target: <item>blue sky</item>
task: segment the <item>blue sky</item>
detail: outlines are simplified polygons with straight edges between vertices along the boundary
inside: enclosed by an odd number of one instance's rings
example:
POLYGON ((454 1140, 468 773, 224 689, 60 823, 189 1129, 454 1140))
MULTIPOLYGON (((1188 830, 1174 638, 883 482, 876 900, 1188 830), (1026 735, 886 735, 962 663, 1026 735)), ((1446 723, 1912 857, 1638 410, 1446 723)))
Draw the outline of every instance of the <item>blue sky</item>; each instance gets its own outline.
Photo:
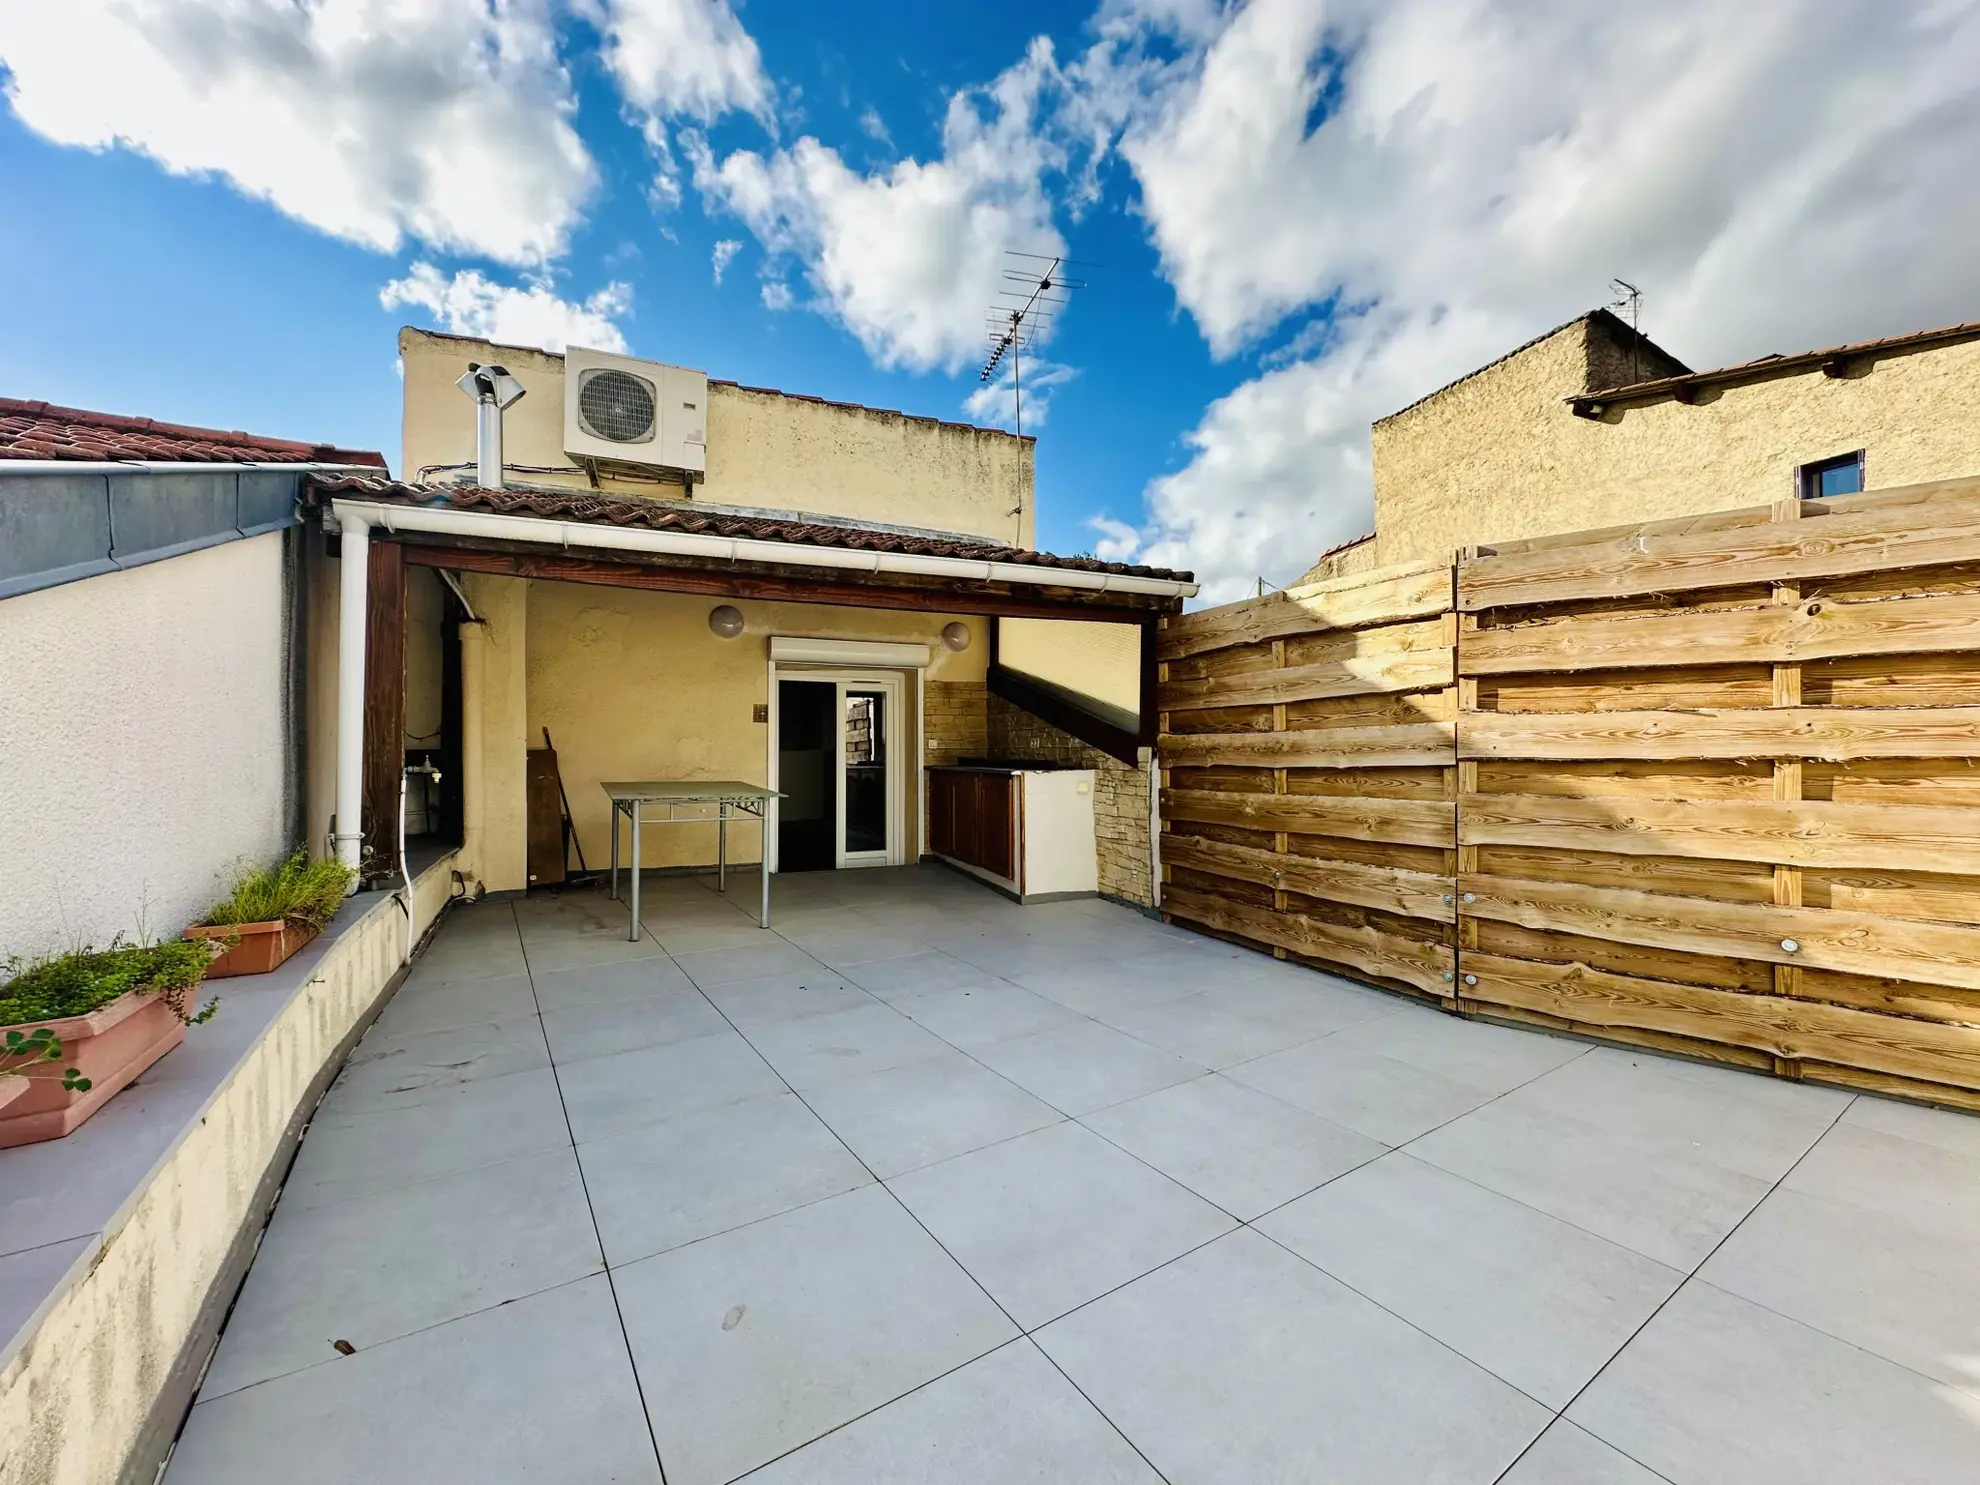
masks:
POLYGON ((1060 248, 1097 264, 1041 356, 1054 368, 1038 434, 1040 544, 1198 568, 1216 598, 1298 574, 1319 548, 1367 527, 1367 422, 1605 297, 1618 274, 1646 288, 1646 329, 1694 366, 1980 317, 1975 238, 1980 20, 1971 4, 1670 4, 1654 16, 1492 0, 1266 0, 1235 10, 1202 0, 1102 0, 1101 4, 800 5, 777 0, 78 0, 0 0, 0 189, 16 207, 0 214, 0 393, 398 451, 393 331, 405 322, 553 343, 619 337, 633 351, 727 378, 951 418, 996 418, 977 393, 975 344, 1003 248, 1060 248))

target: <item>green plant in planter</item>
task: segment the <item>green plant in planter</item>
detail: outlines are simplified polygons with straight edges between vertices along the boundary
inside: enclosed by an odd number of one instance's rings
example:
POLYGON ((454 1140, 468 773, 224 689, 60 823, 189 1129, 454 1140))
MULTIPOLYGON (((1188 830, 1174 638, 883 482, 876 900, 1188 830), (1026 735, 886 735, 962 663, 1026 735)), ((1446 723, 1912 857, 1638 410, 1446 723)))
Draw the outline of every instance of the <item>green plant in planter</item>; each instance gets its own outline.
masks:
POLYGON ((86 1015, 133 991, 159 995, 181 1021, 190 1026, 210 1019, 217 1012, 217 998, 194 1012, 191 997, 220 946, 208 940, 170 940, 148 945, 130 945, 118 940, 105 950, 82 948, 35 961, 9 960, 5 967, 8 978, 0 986, 0 1028, 86 1015))
POLYGON ((336 858, 311 859, 306 851, 299 850, 274 867, 245 869, 238 875, 228 896, 214 905, 202 921, 204 927, 282 921, 299 924, 319 932, 331 919, 348 893, 355 873, 336 858))
MULTIPOLYGON (((28 1032, 8 1028, 0 1045, 0 1078, 11 1076, 25 1078, 42 1069, 39 1064, 62 1059, 62 1047, 50 1029, 44 1026, 28 1032)), ((86 1092, 94 1085, 89 1078, 82 1076, 78 1068, 70 1067, 63 1072, 61 1086, 65 1091, 86 1092)))

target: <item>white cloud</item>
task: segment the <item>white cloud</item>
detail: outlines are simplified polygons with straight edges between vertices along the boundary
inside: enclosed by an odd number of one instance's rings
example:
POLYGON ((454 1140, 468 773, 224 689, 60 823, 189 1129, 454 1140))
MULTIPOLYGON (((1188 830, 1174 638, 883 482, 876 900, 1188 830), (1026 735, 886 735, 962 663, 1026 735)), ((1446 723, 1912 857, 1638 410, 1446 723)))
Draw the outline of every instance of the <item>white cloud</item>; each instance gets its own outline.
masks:
POLYGON ((448 332, 486 338, 497 343, 538 347, 558 353, 571 344, 621 353, 629 348, 616 320, 631 312, 631 289, 622 282, 613 282, 577 303, 560 298, 546 283, 536 282, 519 287, 495 283, 476 270, 460 270, 449 278, 428 262, 414 263, 405 278, 389 282, 380 292, 380 304, 387 309, 409 306, 425 309, 448 332))
POLYGON ((892 146, 891 136, 883 119, 876 109, 870 106, 862 111, 859 120, 861 131, 874 141, 892 146))
POLYGON ((715 242, 712 253, 712 267, 714 284, 720 285, 728 267, 744 245, 738 239, 724 239, 715 242))
POLYGON ((763 68, 759 49, 726 0, 585 0, 584 10, 603 36, 602 58, 627 102, 650 118, 692 117, 705 123, 732 109, 768 116, 773 92, 763 68))
POLYGON ((1077 377, 1076 368, 1042 359, 1027 358, 1018 368, 1007 355, 993 380, 982 384, 965 399, 962 409, 974 423, 1014 429, 1021 403, 1023 430, 1034 433, 1045 426, 1055 390, 1077 377), (1013 379, 1021 375, 1021 383, 1013 379))
POLYGON ((1064 165, 1063 151, 1041 127, 1042 112, 1065 84, 1048 42, 1040 38, 1020 61, 986 87, 953 94, 944 119, 942 155, 933 161, 904 159, 883 170, 863 173, 848 166, 838 151, 809 136, 768 155, 740 150, 719 161, 698 138, 687 141, 695 162, 695 184, 711 207, 734 212, 772 255, 799 260, 814 296, 809 306, 841 322, 882 366, 957 371, 983 350, 985 311, 1001 287, 1006 248, 1051 252, 1063 249, 1043 181, 1064 165))
POLYGON ((774 279, 763 282, 760 293, 761 301, 765 306, 773 311, 782 311, 790 309, 796 301, 793 293, 786 282, 774 279))
POLYGON ((772 127, 773 87, 762 65, 760 51, 727 0, 572 0, 602 36, 602 60, 653 153, 657 171, 648 196, 657 211, 677 207, 681 194, 678 165, 668 135, 668 124, 685 118, 706 124, 731 111, 744 111, 772 127))
POLYGON ((1139 532, 1133 526, 1109 517, 1103 513, 1089 518, 1085 524, 1099 536, 1094 545, 1094 555, 1103 561, 1131 561, 1141 544, 1139 532))
POLYGON ((559 52, 547 0, 61 0, 0 0, 0 53, 9 104, 27 128, 61 145, 138 150, 174 173, 223 175, 237 188, 320 230, 379 250, 397 250, 406 238, 520 265, 536 265, 560 254, 596 180, 594 165, 572 125, 575 101, 559 52))
POLYGON ((1260 374, 1211 407, 1189 438, 1189 465, 1150 486, 1142 556, 1199 569, 1219 599, 1295 574, 1318 548, 1369 527, 1368 422, 1601 301, 1618 273, 1645 288, 1647 331, 1692 364, 1707 365, 1973 317, 1972 243, 1980 233, 1979 8, 1967 0, 1786 0, 1745 7, 1693 0, 1653 7, 1559 7, 1519 0, 1260 0, 1182 37, 1180 57, 1153 64, 1121 46, 1095 89, 1133 100, 1121 140, 1165 274, 1216 354, 1231 355, 1326 305, 1340 310, 1326 336, 1296 333, 1260 374))

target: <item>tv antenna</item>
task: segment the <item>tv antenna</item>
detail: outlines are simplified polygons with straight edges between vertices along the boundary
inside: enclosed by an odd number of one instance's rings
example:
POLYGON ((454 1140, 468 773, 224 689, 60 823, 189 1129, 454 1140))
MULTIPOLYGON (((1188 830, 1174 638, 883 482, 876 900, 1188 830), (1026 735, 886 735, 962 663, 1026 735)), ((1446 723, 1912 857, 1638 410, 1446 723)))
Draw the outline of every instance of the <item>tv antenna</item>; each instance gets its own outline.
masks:
POLYGON ((996 376, 1007 355, 1013 366, 1014 432, 1021 437, 1021 361, 1024 348, 1047 333, 1058 313, 1070 303, 1070 293, 1087 285, 1064 276, 1063 269, 1070 265, 1095 266, 1058 255, 1007 250, 1006 257, 1014 262, 1002 272, 1008 287, 1000 290, 986 314, 986 338, 990 352, 979 374, 979 381, 988 385, 996 376))
POLYGON ((1632 382, 1641 381, 1640 350, 1642 335, 1640 328, 1640 314, 1642 295, 1639 287, 1619 278, 1611 280, 1611 289, 1620 296, 1607 307, 1613 310, 1625 310, 1632 333, 1631 351, 1632 367, 1632 382))

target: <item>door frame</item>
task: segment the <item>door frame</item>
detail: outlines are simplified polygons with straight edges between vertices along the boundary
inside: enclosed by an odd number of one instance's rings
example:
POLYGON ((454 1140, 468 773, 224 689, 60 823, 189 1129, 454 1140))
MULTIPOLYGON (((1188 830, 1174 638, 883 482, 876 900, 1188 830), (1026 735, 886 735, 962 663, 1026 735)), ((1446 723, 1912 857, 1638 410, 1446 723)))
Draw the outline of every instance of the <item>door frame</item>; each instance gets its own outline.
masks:
MULTIPOLYGON (((834 826, 834 869, 909 865, 908 844, 909 787, 907 762, 903 749, 906 677, 895 667, 831 666, 781 662, 773 658, 769 661, 766 753, 768 788, 779 789, 780 684, 786 680, 834 685, 834 749, 840 772, 835 793, 834 826), (887 697, 883 705, 888 822, 886 850, 848 855, 845 849, 845 695, 847 690, 878 690, 887 697)), ((764 854, 771 873, 779 870, 780 801, 771 800, 765 826, 764 854)), ((919 831, 920 809, 914 811, 919 831)))

